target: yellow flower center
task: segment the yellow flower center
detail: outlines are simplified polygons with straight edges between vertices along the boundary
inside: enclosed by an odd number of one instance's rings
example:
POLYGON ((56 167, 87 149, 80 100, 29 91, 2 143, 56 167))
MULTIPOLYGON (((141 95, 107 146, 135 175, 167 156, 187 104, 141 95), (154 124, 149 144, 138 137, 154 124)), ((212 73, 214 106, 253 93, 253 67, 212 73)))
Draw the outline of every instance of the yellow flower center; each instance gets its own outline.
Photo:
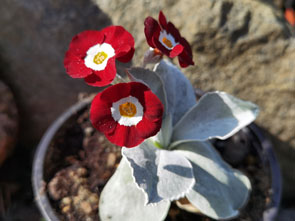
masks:
POLYGON ((129 102, 128 102, 121 104, 119 107, 119 109, 121 116, 127 117, 131 117, 135 116, 135 115, 137 112, 136 107, 133 103, 129 102))
POLYGON ((104 62, 104 60, 109 56, 103 51, 99 52, 95 55, 95 56, 93 60, 94 63, 99 65, 100 64, 104 62))
POLYGON ((171 41, 165 37, 163 37, 162 40, 165 45, 170 48, 172 48, 172 46, 173 46, 171 41))

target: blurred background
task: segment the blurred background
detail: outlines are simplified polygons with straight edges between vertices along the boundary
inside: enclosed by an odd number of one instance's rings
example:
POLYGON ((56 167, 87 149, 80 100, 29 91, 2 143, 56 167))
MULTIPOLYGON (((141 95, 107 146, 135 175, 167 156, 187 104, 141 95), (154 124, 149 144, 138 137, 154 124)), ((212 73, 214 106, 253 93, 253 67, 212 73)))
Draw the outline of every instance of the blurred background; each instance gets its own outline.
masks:
MULTIPOLYGON (((63 67, 63 57, 73 36, 86 29, 101 29, 111 24, 122 25, 134 36, 136 52, 132 64, 140 67, 144 52, 148 49, 143 30, 144 19, 148 16, 157 17, 160 10, 179 28, 181 33, 191 44, 193 51, 195 66, 183 70, 195 87, 206 91, 215 90, 223 90, 243 99, 249 100, 259 105, 261 112, 256 122, 264 129, 273 142, 281 166, 284 185, 282 207, 279 220, 295 220, 295 148, 295 24, 294 1, 272 0, 184 0, 180 1, 168 0, 158 1, 152 0, 1 0, 0 15, 0 214, 0 220, 41 220, 40 214, 35 206, 31 186, 31 165, 35 148, 46 129, 63 111, 76 102, 81 93, 98 92, 100 88, 92 88, 80 80, 69 78, 63 67)), ((119 68, 125 66, 118 64, 119 68)))

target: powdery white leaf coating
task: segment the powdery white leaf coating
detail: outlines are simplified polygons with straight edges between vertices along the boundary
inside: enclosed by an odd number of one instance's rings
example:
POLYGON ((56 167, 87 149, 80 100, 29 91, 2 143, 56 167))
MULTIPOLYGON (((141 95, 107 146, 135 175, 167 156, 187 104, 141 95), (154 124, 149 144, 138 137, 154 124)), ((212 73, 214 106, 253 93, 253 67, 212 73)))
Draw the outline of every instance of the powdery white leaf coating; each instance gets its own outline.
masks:
POLYGON ((145 205, 146 198, 144 193, 136 184, 132 175, 132 171, 126 159, 122 158, 120 164, 115 173, 108 182, 101 193, 99 205, 99 216, 102 221, 119 221, 123 220, 134 221, 149 221, 153 220, 158 221, 163 220, 167 215, 170 205, 170 201, 162 201, 156 204, 152 205, 145 205))
POLYGON ((146 204, 154 203, 158 203, 164 200, 175 200, 184 196, 191 188, 194 185, 195 181, 193 174, 192 167, 189 161, 185 157, 178 153, 171 151, 155 148, 153 143, 147 140, 135 148, 122 148, 122 154, 129 162, 133 170, 133 175, 137 184, 146 194, 147 197, 146 204))
POLYGON ((249 179, 239 171, 232 168, 226 163, 224 161, 209 142, 187 142, 176 146, 175 152, 184 156, 189 159, 192 165, 196 182, 192 189, 186 194, 187 199, 203 213, 212 218, 217 219, 227 219, 232 218, 238 215, 240 210, 247 202, 251 189, 251 185, 249 179))
POLYGON ((163 119, 161 128, 159 132, 154 136, 150 138, 153 142, 156 142, 160 144, 162 148, 167 149, 169 148, 170 143, 173 130, 172 123, 172 118, 171 114, 167 114, 164 119, 163 119))
POLYGON ((175 125, 189 109, 195 105, 196 101, 195 93, 193 88, 190 82, 180 70, 175 66, 167 61, 163 60, 157 65, 156 65, 154 70, 160 77, 164 83, 164 88, 166 93, 168 105, 168 112, 172 114, 173 118, 173 125, 175 125))
POLYGON ((205 94, 193 108, 183 116, 183 118, 175 125, 172 137, 172 141, 178 143, 184 140, 189 140, 204 141, 213 138, 226 139, 234 134, 247 125, 254 121, 259 112, 257 105, 250 102, 241 100, 224 92, 220 92, 212 92, 205 94))

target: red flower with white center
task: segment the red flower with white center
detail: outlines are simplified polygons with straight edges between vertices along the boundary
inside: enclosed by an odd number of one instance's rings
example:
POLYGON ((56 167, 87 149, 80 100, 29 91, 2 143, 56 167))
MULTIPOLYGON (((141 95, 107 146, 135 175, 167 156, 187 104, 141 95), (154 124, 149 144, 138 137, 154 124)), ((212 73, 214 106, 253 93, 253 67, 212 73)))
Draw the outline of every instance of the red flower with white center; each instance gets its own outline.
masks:
POLYGON ((131 34, 122 27, 120 26, 110 26, 100 31, 90 30, 79 33, 73 38, 64 59, 64 65, 68 74, 74 78, 83 78, 87 84, 94 86, 104 86, 110 84, 116 76, 116 70, 115 59, 116 59, 122 62, 128 62, 132 59, 134 52, 134 40, 131 34))
POLYGON ((160 10, 159 17, 159 24, 155 19, 151 17, 147 17, 144 22, 145 28, 144 30, 147 41, 150 47, 154 48, 155 55, 160 52, 172 58, 178 56, 179 63, 181 67, 186 67, 189 65, 194 65, 192 58, 192 52, 191 48, 189 44, 180 34, 177 28, 170 22, 167 23, 165 15, 160 10))
POLYGON ((90 114, 90 118, 93 125, 97 130, 105 134, 106 137, 113 143, 120 146, 131 147, 137 146, 147 138, 155 135, 160 130, 162 121, 163 109, 163 105, 157 96, 145 85, 139 82, 131 82, 127 83, 120 83, 109 87, 96 95, 91 105, 90 114))

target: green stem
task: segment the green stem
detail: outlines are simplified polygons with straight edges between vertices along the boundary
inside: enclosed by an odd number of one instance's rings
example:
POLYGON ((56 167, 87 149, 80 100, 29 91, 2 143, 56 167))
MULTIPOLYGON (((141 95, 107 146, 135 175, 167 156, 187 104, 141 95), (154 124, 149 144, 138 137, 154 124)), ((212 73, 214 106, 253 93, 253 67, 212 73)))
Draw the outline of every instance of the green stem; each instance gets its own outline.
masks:
POLYGON ((155 141, 153 142, 156 147, 160 149, 164 149, 164 148, 159 142, 155 141))
POLYGON ((114 79, 111 84, 114 85, 120 83, 126 83, 126 80, 123 78, 117 73, 116 72, 116 77, 114 79))

